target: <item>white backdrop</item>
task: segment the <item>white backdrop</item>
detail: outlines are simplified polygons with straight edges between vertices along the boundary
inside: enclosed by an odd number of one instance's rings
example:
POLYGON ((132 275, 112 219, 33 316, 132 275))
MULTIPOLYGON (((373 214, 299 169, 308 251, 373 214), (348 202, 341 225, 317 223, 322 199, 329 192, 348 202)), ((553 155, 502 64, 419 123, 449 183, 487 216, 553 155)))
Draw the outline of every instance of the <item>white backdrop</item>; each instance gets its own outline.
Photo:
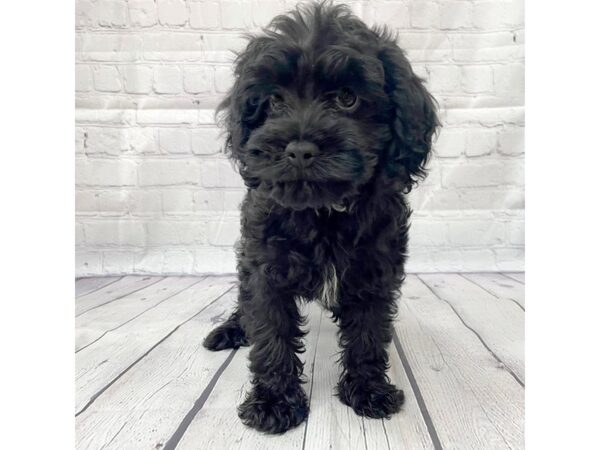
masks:
MULTIPOLYGON (((213 109, 231 84, 231 50, 244 48, 243 32, 266 24, 272 16, 296 4, 292 1, 76 0, 76 274, 234 272, 235 264, 232 246, 238 235, 238 205, 243 195, 243 184, 221 152, 222 141, 213 119, 213 109)), ((408 271, 471 271, 522 270, 524 254, 524 24, 522 0, 378 0, 346 2, 368 23, 385 23, 399 31, 400 44, 439 102, 444 126, 437 141, 428 179, 410 196, 414 210, 408 271)))

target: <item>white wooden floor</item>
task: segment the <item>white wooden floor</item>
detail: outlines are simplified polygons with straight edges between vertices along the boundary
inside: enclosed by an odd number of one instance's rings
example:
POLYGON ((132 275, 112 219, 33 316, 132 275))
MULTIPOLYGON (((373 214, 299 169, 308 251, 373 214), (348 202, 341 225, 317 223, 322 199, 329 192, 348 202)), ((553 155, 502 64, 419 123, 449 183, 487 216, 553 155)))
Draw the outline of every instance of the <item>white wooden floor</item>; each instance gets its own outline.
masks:
POLYGON ((361 419, 332 395, 338 376, 336 330, 328 315, 314 303, 306 307, 310 331, 306 339, 305 370, 311 412, 307 422, 282 436, 265 436, 243 426, 235 413, 248 387, 247 349, 212 353, 201 347, 202 340, 213 327, 226 318, 236 299, 235 279, 231 276, 183 277, 149 277, 135 276, 77 279, 76 284, 76 432, 78 449, 147 449, 158 450, 185 449, 258 449, 262 450, 313 449, 519 449, 524 447, 524 273, 426 274, 408 276, 403 291, 393 344, 390 348, 391 378, 407 395, 404 409, 390 420, 361 419))

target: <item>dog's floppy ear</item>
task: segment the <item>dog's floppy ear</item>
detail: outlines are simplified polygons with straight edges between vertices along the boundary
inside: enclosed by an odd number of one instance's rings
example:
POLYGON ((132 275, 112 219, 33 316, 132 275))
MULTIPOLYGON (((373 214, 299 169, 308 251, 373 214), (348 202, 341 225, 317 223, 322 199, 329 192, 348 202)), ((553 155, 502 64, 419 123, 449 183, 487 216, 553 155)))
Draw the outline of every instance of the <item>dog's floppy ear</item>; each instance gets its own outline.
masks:
POLYGON ((393 109, 391 115, 390 124, 393 137, 386 156, 385 169, 389 177, 398 177, 403 181, 406 191, 410 191, 411 187, 417 180, 425 177, 425 167, 431 151, 433 137, 440 124, 437 115, 435 100, 424 86, 422 81, 413 71, 407 59, 400 48, 391 39, 387 39, 379 51, 379 58, 383 65, 385 76, 385 90, 390 99, 393 109))
POLYGON ((245 51, 239 54, 235 62, 235 80, 232 87, 215 111, 220 117, 220 124, 224 127, 226 134, 225 152, 234 162, 238 167, 244 181, 248 187, 255 187, 257 181, 247 175, 244 146, 250 135, 251 131, 257 127, 264 118, 265 104, 269 98, 257 88, 261 83, 248 69, 249 64, 256 59, 264 42, 259 38, 251 38, 245 51))

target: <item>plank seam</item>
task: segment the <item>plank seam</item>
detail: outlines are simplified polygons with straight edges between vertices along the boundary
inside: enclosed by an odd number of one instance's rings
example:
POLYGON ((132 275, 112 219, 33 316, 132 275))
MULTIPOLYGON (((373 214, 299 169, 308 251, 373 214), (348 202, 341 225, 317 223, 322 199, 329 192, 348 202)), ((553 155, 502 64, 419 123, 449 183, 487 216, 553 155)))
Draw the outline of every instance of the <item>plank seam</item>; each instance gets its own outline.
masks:
POLYGON ((466 323, 458 312, 450 302, 440 296, 417 274, 417 278, 433 293, 433 295, 437 298, 448 305, 452 309, 456 315, 466 328, 470 330, 479 340, 481 343, 488 351, 517 382, 523 389, 525 386, 524 382, 516 375, 512 369, 505 364, 502 360, 486 343, 476 330, 475 330, 466 323))
POLYGON ((77 353, 93 344, 98 341, 102 338, 109 333, 114 331, 118 329, 128 323, 132 321, 166 301, 183 292, 201 282, 205 280, 207 277, 206 275, 194 283, 186 287, 185 288, 170 295, 156 304, 141 312, 135 316, 115 327, 111 329, 106 331, 100 336, 93 341, 80 348, 74 352, 77 353))
POLYGON ((238 349, 233 349, 226 359, 216 372, 211 380, 185 416, 173 434, 164 445, 163 450, 174 450, 177 446, 189 427, 189 426, 198 413, 202 408, 214 389, 219 379, 230 363, 237 352, 238 349))
POLYGON ((364 417, 365 416, 361 417, 361 425, 363 438, 365 449, 366 450, 368 450, 368 447, 366 435, 366 431, 364 417))
MULTIPOLYGON (((107 287, 114 283, 115 283, 123 279, 124 277, 125 276, 121 276, 116 279, 111 281, 106 284, 96 288, 88 292, 78 295, 75 296, 76 299, 82 297, 86 295, 91 294, 99 290, 107 287)), ((78 281, 77 278, 76 281, 78 281)))
POLYGON ((123 298, 134 293, 152 286, 167 278, 165 277, 161 277, 156 281, 147 285, 141 287, 130 292, 124 294, 108 301, 99 305, 94 306, 80 313, 75 315, 75 317, 79 317, 84 314, 90 311, 123 298))
POLYGON ((509 279, 517 282, 524 285, 525 283, 518 279, 513 277, 506 273, 502 272, 500 272, 500 274, 509 279))
POLYGON ((86 405, 74 415, 77 417, 88 409, 94 402, 100 396, 133 367, 149 354, 163 342, 176 332, 179 328, 193 319, 224 296, 233 289, 235 285, 232 285, 208 304, 203 307, 195 314, 178 325, 170 332, 162 338, 147 351, 114 378, 105 386, 92 396, 86 405))
POLYGON ((391 450, 391 446, 389 440, 389 438, 385 424, 385 423, 384 419, 381 419, 381 421, 388 448, 388 450, 391 450))
MULTIPOLYGON (((311 386, 308 399, 309 407, 309 411, 311 405, 313 389, 314 385, 314 373, 316 357, 318 350, 318 345, 319 341, 323 315, 323 310, 320 310, 319 326, 315 343, 315 350, 311 367, 311 386)), ((310 419, 310 414, 309 414, 306 421, 304 426, 304 430, 302 446, 302 450, 305 450, 306 440, 307 435, 308 423, 310 419)))
POLYGON ((411 367, 405 354, 396 331, 394 328, 393 335, 393 342, 402 364, 421 413, 435 450, 444 450, 442 445, 423 397, 413 372, 411 367))
POLYGON ((473 280, 469 279, 469 278, 462 274, 459 274, 461 277, 485 291, 494 297, 498 299, 502 299, 511 301, 524 311, 525 311, 525 309, 520 303, 513 299, 508 297, 501 297, 495 294, 491 291, 486 288, 473 280))

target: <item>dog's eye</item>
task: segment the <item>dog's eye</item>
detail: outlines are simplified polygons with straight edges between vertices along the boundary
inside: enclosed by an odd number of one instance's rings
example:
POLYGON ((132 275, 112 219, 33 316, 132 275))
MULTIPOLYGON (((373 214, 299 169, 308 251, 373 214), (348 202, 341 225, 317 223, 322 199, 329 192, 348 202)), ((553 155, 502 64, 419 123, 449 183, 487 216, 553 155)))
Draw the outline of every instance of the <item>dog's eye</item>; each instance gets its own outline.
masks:
POLYGON ((269 106, 272 112, 278 112, 282 110, 284 105, 284 100, 282 96, 279 94, 275 93, 270 96, 269 101, 269 106))
POLYGON ((358 99, 355 93, 351 89, 347 88, 342 88, 338 93, 336 99, 336 103, 338 107, 345 110, 349 110, 354 109, 358 102, 358 99))

